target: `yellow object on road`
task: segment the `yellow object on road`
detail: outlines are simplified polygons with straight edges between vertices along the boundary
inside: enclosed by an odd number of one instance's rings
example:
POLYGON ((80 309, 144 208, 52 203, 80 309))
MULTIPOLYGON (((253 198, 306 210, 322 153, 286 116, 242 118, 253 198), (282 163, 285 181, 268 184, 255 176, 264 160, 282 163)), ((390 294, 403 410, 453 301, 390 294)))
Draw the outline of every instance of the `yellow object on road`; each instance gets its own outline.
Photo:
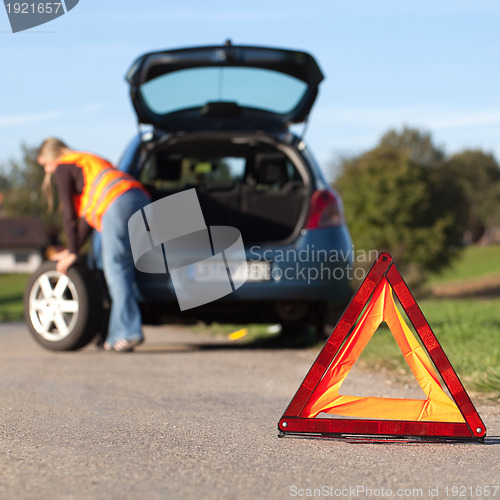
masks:
POLYGON ((238 339, 242 338, 248 334, 248 330, 247 328, 243 328, 228 335, 228 339, 232 341, 238 340, 238 339))

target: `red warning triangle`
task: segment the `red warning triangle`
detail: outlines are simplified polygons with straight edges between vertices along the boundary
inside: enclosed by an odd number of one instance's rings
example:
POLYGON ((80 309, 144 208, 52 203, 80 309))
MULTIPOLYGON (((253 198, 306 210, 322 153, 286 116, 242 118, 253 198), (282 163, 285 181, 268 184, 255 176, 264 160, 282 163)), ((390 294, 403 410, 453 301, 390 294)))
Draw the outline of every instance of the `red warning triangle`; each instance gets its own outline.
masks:
POLYGON ((409 440, 484 440, 486 429, 473 404, 393 261, 389 253, 382 253, 374 264, 325 344, 278 424, 280 435, 300 435, 330 437, 353 437, 376 440, 400 439, 409 440), (363 397, 338 394, 339 390, 348 373, 382 321, 387 323, 409 366, 427 399, 414 399, 363 397), (399 313, 392 296, 393 290, 421 341, 421 346, 399 313), (436 369, 452 397, 450 399, 441 386, 436 369))

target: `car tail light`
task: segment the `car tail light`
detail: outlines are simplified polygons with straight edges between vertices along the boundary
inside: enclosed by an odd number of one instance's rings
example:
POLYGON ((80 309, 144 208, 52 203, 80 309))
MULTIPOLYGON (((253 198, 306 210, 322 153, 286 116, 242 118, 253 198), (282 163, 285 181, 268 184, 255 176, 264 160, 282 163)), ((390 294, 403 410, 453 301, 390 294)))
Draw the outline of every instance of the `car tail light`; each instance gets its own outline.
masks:
POLYGON ((313 229, 338 226, 344 223, 342 204, 338 195, 333 190, 322 189, 314 192, 311 198, 309 217, 305 226, 306 229, 313 229))

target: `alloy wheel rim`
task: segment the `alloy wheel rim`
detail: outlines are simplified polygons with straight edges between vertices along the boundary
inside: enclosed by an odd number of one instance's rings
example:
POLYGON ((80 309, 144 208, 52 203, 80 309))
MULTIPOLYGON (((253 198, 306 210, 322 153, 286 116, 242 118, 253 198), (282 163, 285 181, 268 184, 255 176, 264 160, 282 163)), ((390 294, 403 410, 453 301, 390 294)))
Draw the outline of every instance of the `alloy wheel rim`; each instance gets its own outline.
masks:
POLYGON ((47 340, 53 342, 59 341, 67 337, 72 331, 78 318, 79 310, 78 294, 75 285, 67 275, 54 270, 45 272, 37 278, 30 292, 28 301, 29 315, 32 325, 38 335, 47 340))

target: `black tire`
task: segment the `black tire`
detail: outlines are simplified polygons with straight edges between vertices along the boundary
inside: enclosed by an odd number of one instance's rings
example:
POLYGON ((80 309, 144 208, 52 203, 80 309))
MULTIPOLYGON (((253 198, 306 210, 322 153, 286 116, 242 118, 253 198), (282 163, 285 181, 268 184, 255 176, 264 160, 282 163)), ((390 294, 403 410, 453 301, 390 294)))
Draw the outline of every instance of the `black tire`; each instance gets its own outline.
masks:
POLYGON ((316 327, 316 332, 318 340, 323 341, 328 339, 336 326, 342 315, 347 306, 347 302, 345 306, 334 306, 327 304, 323 307, 321 309, 319 316, 319 320, 316 327))
POLYGON ((68 271, 67 276, 57 272, 55 262, 44 262, 40 267, 29 279, 24 295, 24 318, 30 332, 38 343, 49 350, 60 351, 68 351, 80 349, 92 341, 100 326, 103 313, 101 288, 99 284, 88 269, 81 263, 74 264, 68 271))
POLYGON ((307 321, 298 321, 296 322, 287 322, 281 323, 281 336, 288 338, 297 338, 303 336, 307 334, 309 329, 307 321))

